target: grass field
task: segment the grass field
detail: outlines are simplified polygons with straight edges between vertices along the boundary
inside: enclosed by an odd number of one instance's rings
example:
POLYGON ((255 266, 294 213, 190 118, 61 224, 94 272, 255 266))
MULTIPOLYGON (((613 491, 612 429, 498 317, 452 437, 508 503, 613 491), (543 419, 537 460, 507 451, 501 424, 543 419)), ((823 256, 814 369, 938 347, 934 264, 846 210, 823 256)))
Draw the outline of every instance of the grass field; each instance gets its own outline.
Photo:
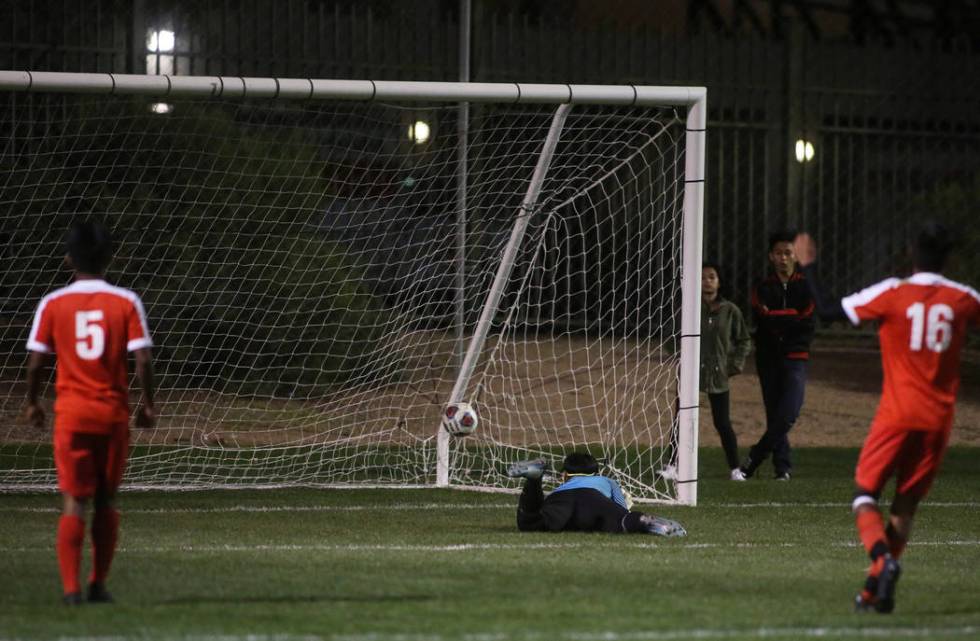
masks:
POLYGON ((929 502, 922 508, 899 588, 897 612, 889 616, 851 613, 851 600, 864 575, 865 555, 858 546, 849 513, 850 479, 856 449, 798 449, 796 478, 788 484, 769 480, 769 470, 744 485, 726 481, 720 451, 702 449, 701 505, 695 508, 649 506, 645 509, 679 519, 691 533, 686 539, 662 539, 641 535, 519 534, 514 527, 514 495, 429 490, 282 490, 167 493, 133 492, 122 495, 123 531, 110 584, 118 603, 70 610, 61 605, 53 542, 58 500, 53 494, 13 494, 0 497, 0 638, 49 639, 214 639, 220 641, 325 639, 338 641, 549 640, 589 641, 715 639, 887 638, 980 639, 980 464, 980 448, 953 448, 929 502))

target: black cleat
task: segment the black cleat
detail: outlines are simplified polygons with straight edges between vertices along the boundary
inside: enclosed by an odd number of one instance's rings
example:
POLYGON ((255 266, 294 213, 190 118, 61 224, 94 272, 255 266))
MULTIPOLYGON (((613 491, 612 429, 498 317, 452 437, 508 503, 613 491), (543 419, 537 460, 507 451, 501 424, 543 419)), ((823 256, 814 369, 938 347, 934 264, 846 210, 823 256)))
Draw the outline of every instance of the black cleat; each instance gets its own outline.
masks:
POLYGON ((82 596, 80 592, 71 592, 73 593, 63 594, 63 603, 67 606, 80 606, 82 603, 82 596))
POLYGON ((687 535, 686 530, 676 521, 662 517, 643 514, 639 519, 644 528, 647 533, 659 536, 672 537, 682 537, 687 535))
POLYGON ((513 478, 540 479, 548 468, 548 463, 543 459, 534 459, 515 462, 507 470, 507 476, 513 478))
POLYGON ((884 558, 884 563, 882 569, 878 575, 878 585, 874 605, 874 609, 879 613, 891 613, 894 609, 895 605, 894 596, 897 582, 901 573, 901 565, 890 554, 886 554, 884 558))
POLYGON ((91 583, 88 587, 87 601, 91 603, 113 603, 114 601, 111 594, 107 590, 104 584, 100 583, 91 583))
POLYGON ((791 473, 788 471, 784 471, 775 474, 774 479, 778 481, 791 481, 791 473))

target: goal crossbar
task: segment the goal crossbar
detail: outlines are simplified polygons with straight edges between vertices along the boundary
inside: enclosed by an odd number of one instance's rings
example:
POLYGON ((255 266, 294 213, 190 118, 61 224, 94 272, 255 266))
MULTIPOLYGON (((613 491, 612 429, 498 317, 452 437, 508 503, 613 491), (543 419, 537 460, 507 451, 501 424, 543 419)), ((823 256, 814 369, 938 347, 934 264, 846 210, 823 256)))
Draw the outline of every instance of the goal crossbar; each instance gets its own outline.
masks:
POLYGON ((0 90, 11 91, 79 93, 114 95, 139 95, 163 98, 276 98, 298 100, 410 101, 483 102, 522 104, 578 104, 636 106, 651 106, 655 105, 692 107, 705 101, 706 90, 702 87, 512 83, 472 83, 326 79, 262 78, 227 76, 190 76, 12 71, 0 71, 0 90))

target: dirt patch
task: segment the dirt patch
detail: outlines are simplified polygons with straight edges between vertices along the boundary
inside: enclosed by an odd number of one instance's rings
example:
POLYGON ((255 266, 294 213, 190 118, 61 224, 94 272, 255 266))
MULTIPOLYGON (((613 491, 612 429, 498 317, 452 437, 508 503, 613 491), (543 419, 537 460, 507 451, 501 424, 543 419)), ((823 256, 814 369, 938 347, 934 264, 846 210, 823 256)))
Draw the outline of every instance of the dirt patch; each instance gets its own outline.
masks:
MULTIPOLYGON (((793 446, 858 446, 862 443, 879 401, 882 377, 880 355, 875 345, 848 345, 818 340, 813 347, 809 370, 805 401, 800 418, 790 435, 793 446)), ((961 367, 961 383, 951 443, 961 445, 980 445, 980 354, 972 353, 965 354, 961 367)), ((741 446, 751 445, 764 431, 765 416, 757 377, 750 357, 746 373, 732 379, 732 421, 741 446)), ((718 437, 714 431, 707 402, 703 397, 701 405, 700 444, 718 444, 718 437)))
MULTIPOLYGON (((494 352, 488 343, 482 367, 490 367, 479 392, 482 425, 475 440, 521 445, 597 442, 640 445, 662 443, 672 420, 675 360, 653 341, 595 341, 587 347, 583 339, 568 337, 523 337, 494 352), (493 352, 497 359, 486 365, 493 352)), ((381 388, 367 386, 326 397, 298 399, 257 399, 197 390, 163 390, 158 398, 161 415, 158 430, 133 432, 134 442, 229 448, 246 448, 280 445, 380 446, 396 444, 411 445, 433 438, 442 407, 453 386, 453 339, 438 332, 415 332, 392 343, 389 351, 401 353, 409 376, 381 388)), ((872 337, 846 342, 821 339, 814 344, 804 407, 790 438, 794 446, 860 446, 877 406, 881 382, 880 356, 872 337)), ((751 356, 746 373, 732 380, 732 419, 743 449, 764 432, 764 410, 751 356)), ((952 442, 961 445, 980 445, 980 352, 966 354, 952 442)), ((47 442, 49 433, 31 430, 16 420, 25 396, 22 384, 9 384, 0 396, 0 444, 47 442)), ((718 445, 706 397, 701 398, 700 444, 718 445)))

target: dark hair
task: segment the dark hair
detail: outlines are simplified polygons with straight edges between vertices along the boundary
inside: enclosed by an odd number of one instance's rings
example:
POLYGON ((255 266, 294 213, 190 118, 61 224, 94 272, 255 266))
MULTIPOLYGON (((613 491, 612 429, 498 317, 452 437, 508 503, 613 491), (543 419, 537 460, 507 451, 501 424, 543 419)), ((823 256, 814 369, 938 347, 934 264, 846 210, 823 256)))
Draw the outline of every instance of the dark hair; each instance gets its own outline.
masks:
POLYGON ((954 243, 951 231, 944 225, 935 221, 927 221, 920 229, 913 250, 914 267, 919 270, 934 272, 941 272, 954 243))
POLYGON ((793 243, 797 235, 796 230, 784 229, 785 230, 780 230, 770 234, 768 241, 768 245, 770 253, 774 249, 775 245, 782 242, 793 243))
POLYGON ((719 281, 719 283, 723 282, 723 271, 717 263, 707 261, 702 264, 702 270, 709 268, 715 271, 719 281))
POLYGON ((91 274, 102 274, 112 258, 112 240, 108 229, 101 223, 90 221, 81 221, 72 224, 66 238, 66 249, 76 271, 91 274))
POLYGON ((563 472, 569 474, 580 474, 591 475, 598 474, 599 470, 599 465, 597 460, 590 454, 586 452, 572 452, 565 457, 562 467, 563 472))

